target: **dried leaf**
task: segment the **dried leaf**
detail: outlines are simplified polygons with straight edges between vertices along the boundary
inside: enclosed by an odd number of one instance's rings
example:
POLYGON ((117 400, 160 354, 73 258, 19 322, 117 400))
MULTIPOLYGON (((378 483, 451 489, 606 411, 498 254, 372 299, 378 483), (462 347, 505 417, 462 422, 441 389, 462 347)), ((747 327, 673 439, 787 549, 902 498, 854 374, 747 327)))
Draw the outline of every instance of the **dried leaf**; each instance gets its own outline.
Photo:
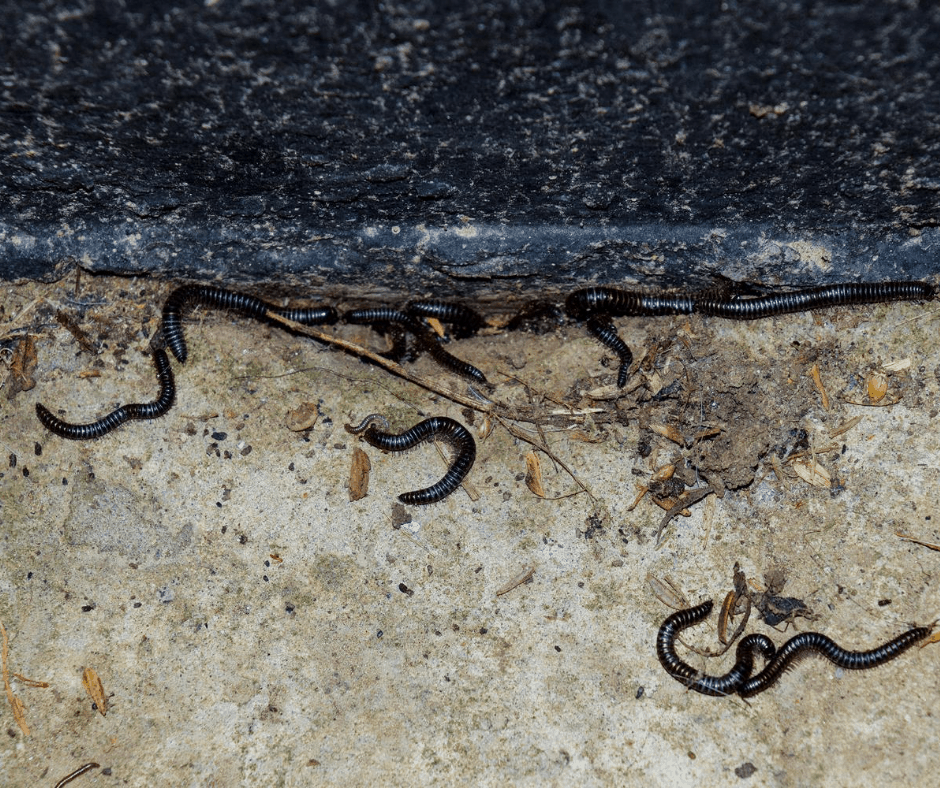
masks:
POLYGON ((909 369, 912 365, 912 359, 909 357, 884 364, 883 367, 884 371, 894 373, 909 369))
POLYGON ((350 473, 349 490, 349 495, 350 501, 356 501, 365 497, 368 493, 371 465, 368 455, 359 447, 354 447, 350 473))
POLYGON ((818 363, 815 363, 811 369, 811 373, 815 386, 820 394, 823 407, 827 412, 830 408, 830 400, 821 379, 818 363))
POLYGON ((529 451, 526 456, 526 468, 527 468, 525 480, 527 487, 536 495, 541 498, 546 498, 545 490, 542 485, 542 477, 540 463, 538 458, 534 451, 529 451))
POLYGON ((285 420, 285 424, 289 430, 297 432, 307 430, 313 427, 318 419, 319 415, 316 403, 306 402, 296 408, 288 412, 285 420))
POLYGON ((21 391, 27 391, 35 387, 35 380, 33 376, 37 363, 37 356, 35 344, 30 336, 26 335, 16 344, 10 364, 10 385, 7 393, 8 399, 12 400, 15 395, 21 391))
POLYGON ((816 461, 811 459, 807 461, 799 461, 792 464, 793 469, 796 474, 810 485, 827 489, 831 487, 831 478, 829 472, 821 465, 816 461))
POLYGON ((102 715, 106 717, 107 707, 107 700, 102 683, 96 672, 93 668, 85 668, 82 677, 82 684, 102 715))
POLYGON ((685 446, 686 442, 684 436, 680 433, 676 427, 670 425, 654 424, 650 424, 650 430, 659 435, 668 439, 681 446, 685 446))
POLYGON ((885 397, 888 387, 888 376, 878 370, 869 375, 867 382, 867 394, 870 402, 875 403, 879 402, 885 397))

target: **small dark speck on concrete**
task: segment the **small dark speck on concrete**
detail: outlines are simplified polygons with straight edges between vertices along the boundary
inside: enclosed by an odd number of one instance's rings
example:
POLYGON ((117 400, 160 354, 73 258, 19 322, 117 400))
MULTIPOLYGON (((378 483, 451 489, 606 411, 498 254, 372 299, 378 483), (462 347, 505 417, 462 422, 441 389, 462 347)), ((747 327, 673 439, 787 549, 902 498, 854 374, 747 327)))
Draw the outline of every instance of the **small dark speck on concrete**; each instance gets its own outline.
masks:
POLYGON ((30 473, 28 468, 24 467, 22 470, 22 475, 27 478, 29 477, 30 473))
POLYGON ((246 445, 240 452, 241 456, 246 456, 251 453, 252 449, 252 445, 246 445))
POLYGON ((758 770, 751 762, 746 762, 734 770, 734 771, 737 776, 742 779, 750 778, 758 770))
POLYGON ((62 484, 63 486, 67 486, 68 485, 68 481, 67 478, 63 477, 62 480, 62 484))
POLYGON ((263 575, 263 578, 264 582, 269 582, 269 579, 267 575, 263 575))
POLYGON ((42 446, 39 442, 35 442, 34 445, 34 452, 36 456, 41 456, 42 454, 42 446))
POLYGON ((878 601, 878 605, 879 607, 883 607, 891 604, 893 600, 885 598, 878 601))
POLYGON ((409 588, 406 584, 402 582, 398 586, 399 591, 409 596, 413 596, 414 592, 413 590, 409 588))
POLYGON ((17 456, 14 452, 9 455, 9 468, 15 468, 17 463, 17 456))
POLYGON ((95 605, 93 604, 82 605, 81 610, 83 612, 90 612, 95 609, 95 605))
POLYGON ((384 634, 383 630, 378 630, 376 634, 377 639, 381 639, 382 638, 384 634))
POLYGON ((295 607, 291 604, 287 604, 285 607, 285 611, 289 614, 291 614, 295 611, 295 607))
POLYGON ((33 576, 33 575, 32 571, 31 571, 27 573, 27 580, 31 580, 33 576))
POLYGON ((479 631, 480 634, 482 635, 486 635, 488 631, 489 630, 485 627, 481 627, 479 631))
POLYGON ((248 542, 248 537, 244 534, 239 537, 239 543, 243 545, 247 544, 248 542))
POLYGON ((638 688, 635 695, 636 699, 641 699, 643 696, 645 692, 645 687, 641 685, 638 688))
POLYGON ((143 603, 139 602, 135 602, 132 606, 136 609, 141 607, 143 603))
POLYGON ((561 651, 561 650, 560 646, 556 645, 555 644, 554 649, 555 651, 560 653, 561 651))
POLYGON ((216 504, 216 505, 218 508, 222 508, 222 506, 223 506, 221 502, 217 501, 216 504))
POLYGON ((226 432, 213 432, 211 435, 212 439, 216 441, 224 441, 228 437, 226 432))
POLYGON ((288 470, 293 471, 295 470, 295 466, 294 462, 291 462, 288 467, 288 470))

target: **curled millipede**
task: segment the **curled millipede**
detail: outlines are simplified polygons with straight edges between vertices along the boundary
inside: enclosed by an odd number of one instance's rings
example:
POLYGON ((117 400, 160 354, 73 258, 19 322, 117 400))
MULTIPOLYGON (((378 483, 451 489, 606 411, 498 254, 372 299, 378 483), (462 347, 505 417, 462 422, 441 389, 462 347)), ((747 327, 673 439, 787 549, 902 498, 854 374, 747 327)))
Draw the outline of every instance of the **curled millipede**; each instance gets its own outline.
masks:
POLYGON ((868 283, 844 283, 748 298, 698 297, 694 298, 694 311, 702 314, 730 319, 749 320, 827 307, 931 299, 935 293, 934 286, 923 282, 896 282, 868 283))
POLYGON ((618 388, 624 388, 628 379, 629 369, 633 358, 632 353, 627 345, 619 336, 610 318, 604 314, 592 315, 587 319, 586 326, 589 332, 602 343, 618 355, 620 362, 618 371, 617 384, 618 388))
POLYGON ((184 363, 189 355, 182 331, 182 313, 185 308, 197 305, 239 312, 258 320, 265 320, 268 312, 304 325, 317 325, 335 322, 337 318, 336 310, 330 306, 288 309, 275 306, 253 296, 207 285, 184 285, 174 290, 166 300, 162 313, 162 331, 166 344, 179 362, 184 363))
POLYGON ((354 435, 359 435, 371 445, 382 450, 396 452, 403 451, 433 438, 441 439, 451 446, 455 455, 450 467, 443 478, 431 487, 404 493, 398 496, 399 500, 409 505, 422 505, 441 501, 457 489, 472 467, 476 453, 475 441, 470 433, 458 422, 447 417, 433 417, 426 419, 403 433, 397 435, 375 429, 378 423, 388 430, 388 421, 377 414, 370 414, 357 426, 345 425, 346 431, 354 435))
POLYGON ((713 607, 712 601, 708 600, 697 606, 679 611, 666 619, 657 633, 657 656, 668 674, 688 688, 703 694, 713 696, 725 696, 735 693, 752 672, 755 654, 760 653, 766 659, 772 658, 775 650, 773 643, 765 635, 753 634, 743 638, 736 648, 736 663, 726 674, 719 676, 704 674, 686 663, 676 654, 674 642, 680 631, 707 618, 713 607))
POLYGON ((76 424, 65 422, 54 415, 39 402, 35 406, 38 419, 48 430, 61 437, 71 440, 86 440, 98 438, 110 432, 130 420, 150 420, 165 415, 171 408, 175 398, 176 390, 171 366, 165 350, 156 347, 153 351, 153 359, 160 385, 160 393, 155 401, 147 403, 133 403, 119 407, 103 418, 91 423, 83 424, 76 424))
POLYGON ((454 329, 454 333, 457 338, 463 338, 474 335, 483 325, 482 316, 475 310, 464 305, 437 301, 414 301, 407 304, 405 312, 416 317, 432 317, 451 324, 454 329))
POLYGON ((750 697, 768 689, 789 669, 798 661, 813 653, 818 654, 839 667, 851 670, 862 670, 877 667, 893 659, 930 634, 931 627, 915 627, 879 647, 866 651, 850 651, 842 648, 830 638, 818 632, 804 632, 793 637, 780 648, 760 673, 744 681, 737 690, 742 697, 750 697))

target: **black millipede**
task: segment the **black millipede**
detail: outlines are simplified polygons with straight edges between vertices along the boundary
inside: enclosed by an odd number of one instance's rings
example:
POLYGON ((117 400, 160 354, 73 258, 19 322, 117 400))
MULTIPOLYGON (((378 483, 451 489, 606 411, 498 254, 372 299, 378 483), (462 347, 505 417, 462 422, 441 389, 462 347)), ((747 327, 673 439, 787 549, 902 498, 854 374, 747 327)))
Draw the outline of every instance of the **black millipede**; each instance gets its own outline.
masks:
POLYGON ((155 401, 147 403, 133 403, 119 407, 101 419, 91 423, 75 424, 61 420, 39 402, 35 407, 38 419, 46 429, 63 438, 71 440, 86 440, 98 438, 110 432, 130 420, 146 420, 155 419, 166 414, 172 406, 176 391, 172 369, 166 353, 162 348, 154 348, 153 359, 160 385, 160 393, 155 401))
POLYGON ((760 673, 744 681, 737 692, 743 697, 750 697, 768 689, 789 669, 798 661, 814 653, 823 657, 839 667, 850 670, 864 670, 879 666, 895 658, 931 633, 931 627, 915 627, 879 647, 865 651, 850 651, 842 648, 830 638, 818 632, 806 632, 796 635, 785 643, 760 673))
POLYGON ((464 305, 437 301, 413 301, 406 305, 406 312, 417 317, 431 317, 451 324, 454 329, 454 334, 458 339, 472 336, 483 326, 483 320, 480 314, 473 309, 464 305))
POLYGON ((388 323, 400 325, 415 336, 420 349, 427 351, 440 365, 462 376, 483 384, 489 385, 485 375, 475 366, 452 355, 442 346, 433 332, 419 321, 417 316, 389 307, 377 307, 350 311, 343 315, 343 320, 348 323, 365 324, 377 324, 388 323))
POLYGON ((615 316, 663 316, 681 314, 690 314, 694 309, 694 298, 688 294, 661 294, 657 295, 608 287, 593 287, 576 290, 567 297, 565 305, 566 313, 574 319, 583 319, 589 315, 599 313, 615 316))
POLYGON ((345 312, 342 317, 344 322, 356 324, 397 323, 407 326, 411 324, 412 320, 406 313, 394 308, 388 307, 378 307, 353 310, 345 312))
POLYGON ((693 298, 695 312, 728 319, 749 320, 828 307, 932 299, 935 293, 935 287, 929 283, 912 281, 873 283, 844 283, 749 298, 702 296, 693 298))
POLYGON ((165 342, 180 363, 184 363, 189 355, 182 331, 182 313, 185 308, 196 305, 239 312, 259 320, 265 320, 268 312, 304 325, 317 325, 335 322, 338 313, 331 305, 305 308, 281 308, 250 295, 205 285, 184 285, 174 290, 166 300, 162 313, 162 329, 165 342))
POLYGON ((617 387, 624 388, 628 379, 629 368, 633 359, 632 353, 627 345, 619 336, 610 318, 605 314, 592 315, 587 319, 586 326, 589 332, 603 344, 616 353, 620 361, 617 380, 617 387))
POLYGON ((675 652, 675 640, 680 631, 707 618, 713 607, 712 601, 708 600, 697 606, 680 611, 667 617, 657 633, 657 656, 667 673, 688 688, 703 694, 713 696, 726 696, 735 693, 752 672, 755 654, 760 653, 766 659, 773 658, 775 647, 768 637, 761 634, 752 634, 743 638, 736 648, 736 662, 726 674, 717 677, 705 674, 684 662, 675 652))
POLYGON ((449 444, 454 451, 454 458, 444 477, 437 483, 427 488, 400 494, 398 499, 408 505, 422 505, 441 501, 457 489, 472 468, 476 453, 475 441, 467 429, 457 421, 447 417, 432 417, 424 420, 408 430, 398 435, 376 429, 377 424, 388 430, 388 421, 376 414, 370 414, 357 426, 345 425, 346 431, 354 435, 359 435, 371 445, 385 451, 400 452, 431 439, 440 439, 449 444))

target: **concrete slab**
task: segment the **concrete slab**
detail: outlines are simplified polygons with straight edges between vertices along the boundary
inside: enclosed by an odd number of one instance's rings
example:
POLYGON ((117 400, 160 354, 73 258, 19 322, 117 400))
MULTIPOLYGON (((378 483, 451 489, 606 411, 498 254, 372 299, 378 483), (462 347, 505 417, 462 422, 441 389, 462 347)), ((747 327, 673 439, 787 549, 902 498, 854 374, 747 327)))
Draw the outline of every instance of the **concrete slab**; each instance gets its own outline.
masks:
MULTIPOLYGON (((633 390, 617 393, 601 347, 576 325, 536 334, 492 330, 451 346, 497 383, 491 398, 517 410, 481 438, 484 415, 315 342, 226 314, 199 311, 185 324, 192 355, 177 371, 178 404, 160 421, 132 423, 93 443, 68 442, 45 432, 34 416, 37 401, 76 421, 96 418, 119 402, 151 400, 156 388, 146 350, 168 287, 150 280, 85 277, 78 293, 70 283, 5 285, 1 337, 29 329, 37 345, 36 386, 0 401, 0 618, 9 636, 8 670, 50 685, 39 689, 10 678, 32 734, 25 737, 4 700, 0 771, 8 785, 50 784, 87 761, 101 764, 74 785, 630 785, 929 785, 940 767, 934 699, 940 695, 936 646, 914 650, 879 669, 850 675, 809 659, 751 702, 693 694, 667 676, 654 655, 656 630, 671 610, 653 595, 646 577, 671 578, 691 601, 725 596, 737 561, 758 589, 769 570, 784 568, 787 595, 803 599, 817 617, 795 627, 823 631, 848 648, 869 648, 937 615, 938 553, 897 537, 897 531, 938 544, 936 440, 940 395, 936 308, 917 304, 878 305, 739 324, 696 317, 617 322, 640 362, 633 390), (450 415, 478 434, 478 457, 470 477, 479 498, 460 490, 442 503, 398 514, 395 494, 437 480, 446 465, 430 445, 399 456, 364 447, 373 464, 368 497, 351 503, 347 486, 355 441, 341 426, 378 410, 403 429, 426 415, 450 415), (739 482, 738 489, 707 498, 670 524, 662 547, 653 538, 664 511, 645 498, 632 508, 639 487, 668 462, 739 482), (791 431, 802 429, 832 488, 813 487, 795 474, 791 431), (533 447, 520 437, 546 443, 563 466, 540 452, 545 501, 527 488, 525 456, 533 447), (96 711, 80 680, 88 666, 99 674, 109 701, 106 717, 96 711), (307 402, 319 416, 309 432, 291 432, 287 415, 307 402), (882 406, 867 399, 867 377, 881 369, 889 380, 882 406), (67 312, 99 353, 92 355, 54 318, 67 312), (690 440, 680 446, 655 431, 669 425, 690 440), (815 364, 830 402, 827 411, 811 374, 815 364), (532 581, 497 594, 529 567, 532 581)), ((466 387, 422 357, 408 369, 464 395, 466 387)), ((698 647, 718 648, 714 616, 684 638, 698 647)), ((384 342, 365 327, 330 329, 375 349, 384 342)), ((696 665, 718 674, 731 662, 684 653, 696 665)), ((754 614, 748 626, 781 644, 788 635, 766 627, 754 614)), ((2 354, 4 394, 12 387, 8 353, 2 354)))

